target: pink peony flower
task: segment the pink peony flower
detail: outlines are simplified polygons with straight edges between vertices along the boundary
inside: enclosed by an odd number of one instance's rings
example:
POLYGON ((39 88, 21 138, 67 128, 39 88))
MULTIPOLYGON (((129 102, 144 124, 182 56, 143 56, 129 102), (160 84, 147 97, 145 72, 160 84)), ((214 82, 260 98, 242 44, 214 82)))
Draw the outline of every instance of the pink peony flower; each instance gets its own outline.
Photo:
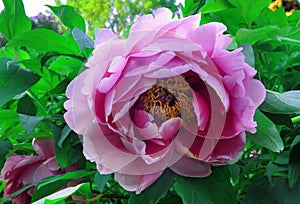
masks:
MULTIPOLYGON (((22 188, 28 185, 39 181, 47 177, 56 175, 64 173, 64 171, 60 169, 56 161, 53 139, 33 139, 33 145, 34 149, 38 156, 15 155, 8 157, 4 166, 1 172, 0 179, 8 181, 4 189, 4 198, 12 194, 22 188)), ((15 197, 11 199, 14 202, 22 204, 31 203, 32 194, 35 188, 34 186, 15 197)))
POLYGON ((69 126, 77 133, 83 135, 84 154, 87 159, 95 162, 100 173, 104 174, 115 173, 116 180, 127 190, 139 193, 150 185, 168 168, 181 175, 193 177, 205 177, 211 173, 211 165, 220 165, 237 160, 242 153, 245 142, 245 131, 255 133, 257 124, 253 119, 256 108, 262 103, 265 97, 265 88, 258 80, 252 79, 257 72, 246 63, 241 48, 231 51, 225 49, 233 42, 228 35, 222 34, 226 29, 225 25, 218 23, 209 23, 199 27, 200 16, 196 15, 181 19, 172 18, 172 12, 165 8, 160 8, 152 15, 141 16, 131 28, 128 39, 119 39, 111 30, 101 29, 96 38, 94 52, 86 64, 88 68, 72 81, 67 90, 67 95, 69 99, 65 104, 66 112, 65 119, 69 126))

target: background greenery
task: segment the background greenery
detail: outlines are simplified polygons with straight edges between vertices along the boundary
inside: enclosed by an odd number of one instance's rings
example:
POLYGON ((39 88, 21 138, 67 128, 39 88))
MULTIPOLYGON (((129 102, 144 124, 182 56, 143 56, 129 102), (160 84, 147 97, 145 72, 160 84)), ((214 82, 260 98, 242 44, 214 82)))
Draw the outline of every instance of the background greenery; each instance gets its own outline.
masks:
MULTIPOLYGON (((80 170, 44 179, 31 185, 38 186, 33 196, 33 202, 52 193, 68 181, 75 178, 84 178, 84 183, 61 198, 47 202, 50 203, 65 203, 64 198, 72 194, 84 195, 89 202, 106 203, 159 203, 163 204, 182 203, 193 204, 206 203, 299 203, 300 199, 300 90, 300 11, 297 10, 287 17, 284 8, 280 7, 273 12, 269 8, 270 0, 251 1, 247 0, 185 0, 185 6, 175 6, 173 1, 150 1, 146 0, 134 1, 83 1, 69 0, 68 4, 75 6, 60 5, 56 7, 49 7, 57 19, 49 18, 34 26, 29 18, 25 15, 22 0, 3 0, 6 9, 0 14, 1 49, 0 54, 0 168, 2 168, 7 157, 13 153, 24 155, 34 155, 31 143, 32 138, 55 138, 57 161, 61 168, 65 168, 75 163, 79 165, 80 170), (125 191, 116 183, 111 175, 101 175, 97 172, 94 164, 85 160, 81 152, 82 146, 77 136, 66 124, 63 118, 64 111, 63 104, 66 99, 65 90, 70 81, 84 68, 84 63, 93 50, 93 40, 94 27, 108 27, 121 36, 126 36, 131 25, 139 15, 151 12, 161 6, 169 7, 177 14, 181 13, 186 16, 201 12, 202 16, 201 24, 214 21, 225 23, 228 28, 227 32, 234 40, 230 47, 232 49, 242 46, 247 62, 258 70, 257 78, 262 81, 268 90, 266 100, 259 108, 255 116, 258 125, 256 134, 247 134, 247 141, 244 156, 235 164, 213 168, 213 174, 206 178, 195 179, 179 176, 168 170, 152 185, 139 195, 125 191)), ((5 181, 0 181, 1 196, 5 185, 5 181)), ((0 202, 9 202, 1 197, 0 202)))

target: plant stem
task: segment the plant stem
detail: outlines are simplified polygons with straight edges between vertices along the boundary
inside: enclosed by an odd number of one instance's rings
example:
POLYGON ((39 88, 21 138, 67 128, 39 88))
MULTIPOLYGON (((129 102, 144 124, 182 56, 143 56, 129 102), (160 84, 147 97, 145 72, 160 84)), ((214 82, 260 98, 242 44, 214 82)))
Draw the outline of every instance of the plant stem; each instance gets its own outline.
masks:
POLYGON ((297 116, 296 116, 291 119, 293 124, 298 123, 300 123, 300 115, 299 115, 297 116))

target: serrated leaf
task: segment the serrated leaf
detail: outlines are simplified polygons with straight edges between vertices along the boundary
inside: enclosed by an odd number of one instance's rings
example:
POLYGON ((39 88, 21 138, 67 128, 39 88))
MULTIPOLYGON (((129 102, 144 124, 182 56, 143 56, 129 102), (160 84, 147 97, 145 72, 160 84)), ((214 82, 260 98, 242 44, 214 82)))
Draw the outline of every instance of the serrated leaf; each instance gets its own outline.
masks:
POLYGON ((9 39, 13 38, 15 35, 31 30, 32 25, 30 19, 26 16, 23 3, 22 0, 3 0, 4 8, 0 15, 0 33, 1 33, 9 39))
POLYGON ((256 128, 257 130, 255 134, 252 134, 247 132, 247 137, 257 144, 267 148, 275 152, 279 152, 283 150, 284 146, 283 142, 276 127, 273 122, 269 119, 262 113, 258 110, 257 110, 254 117, 254 120, 257 121, 257 126, 256 128))
POLYGON ((32 133, 34 129, 40 121, 44 119, 46 117, 40 116, 33 116, 21 114, 19 114, 20 119, 23 126, 25 130, 27 136, 28 135, 32 133))
POLYGON ((141 203, 146 204, 156 204, 167 192, 174 182, 175 175, 171 170, 167 169, 166 169, 164 173, 151 185, 139 194, 138 195, 134 194, 131 195, 129 199, 128 204, 137 204, 141 203))
POLYGON ((84 20, 81 15, 74 10, 74 8, 68 5, 62 5, 57 7, 53 6, 47 5, 52 11, 54 14, 60 18, 63 24, 71 29, 78 27, 84 32, 86 31, 85 21, 84 20))
POLYGON ((23 92, 30 87, 39 81, 40 77, 33 72, 29 70, 20 68, 18 65, 12 64, 10 59, 1 57, 3 58, 0 58, 0 106, 1 106, 8 101, 18 94, 22 93, 23 92))
POLYGON ((217 167, 213 169, 213 173, 209 176, 204 178, 191 178, 180 176, 176 177, 176 181, 174 187, 179 196, 182 198, 184 204, 206 204, 225 203, 229 203, 233 204, 236 203, 235 196, 233 190, 233 188, 230 183, 230 179, 229 172, 227 167, 217 167))
POLYGON ((267 94, 265 100, 261 106, 260 105, 260 110, 267 112, 269 112, 275 114, 292 114, 296 113, 296 114, 300 113, 300 91, 298 90, 288 91, 284 93, 280 93, 269 90, 267 90, 267 94))
POLYGON ((69 37, 65 37, 56 33, 54 31, 42 28, 41 28, 23 33, 20 35, 18 35, 11 40, 7 45, 8 47, 12 47, 23 46, 28 47, 44 52, 56 52, 62 54, 73 54, 75 55, 79 53, 78 47, 74 39, 69 37))

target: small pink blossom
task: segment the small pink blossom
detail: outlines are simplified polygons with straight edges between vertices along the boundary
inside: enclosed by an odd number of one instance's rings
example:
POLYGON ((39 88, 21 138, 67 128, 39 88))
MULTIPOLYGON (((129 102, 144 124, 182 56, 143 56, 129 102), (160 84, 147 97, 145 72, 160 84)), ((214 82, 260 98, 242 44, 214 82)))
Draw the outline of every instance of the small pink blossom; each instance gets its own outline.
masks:
MULTIPOLYGON (((8 157, 4 166, 1 172, 1 179, 8 181, 4 189, 4 198, 12 194, 22 188, 28 185, 32 184, 41 180, 47 177, 65 173, 65 171, 61 170, 56 161, 53 139, 36 139, 32 141, 35 152, 39 155, 35 156, 15 155, 8 157)), ((27 190, 23 192, 10 200, 14 202, 21 204, 31 203, 32 194, 35 188, 36 187, 32 187, 27 190)))
POLYGON ((199 26, 200 14, 181 19, 173 18, 172 12, 165 8, 160 8, 152 15, 143 15, 131 28, 128 39, 120 39, 111 30, 101 29, 96 38, 94 51, 86 64, 88 68, 72 81, 67 90, 67 95, 69 99, 65 104, 66 112, 65 119, 69 126, 77 133, 83 136, 83 151, 86 158, 96 163, 98 171, 103 174, 115 173, 116 180, 127 190, 139 193, 150 185, 168 168, 181 175, 192 177, 205 177, 211 173, 211 165, 219 165, 236 161, 242 153, 245 142, 245 131, 255 133, 257 124, 253 119, 256 108, 262 103, 265 97, 265 89, 261 82, 253 78, 257 72, 247 64, 241 48, 231 51, 226 50, 232 41, 229 35, 223 34, 226 30, 225 24, 217 23, 210 23, 199 26))

